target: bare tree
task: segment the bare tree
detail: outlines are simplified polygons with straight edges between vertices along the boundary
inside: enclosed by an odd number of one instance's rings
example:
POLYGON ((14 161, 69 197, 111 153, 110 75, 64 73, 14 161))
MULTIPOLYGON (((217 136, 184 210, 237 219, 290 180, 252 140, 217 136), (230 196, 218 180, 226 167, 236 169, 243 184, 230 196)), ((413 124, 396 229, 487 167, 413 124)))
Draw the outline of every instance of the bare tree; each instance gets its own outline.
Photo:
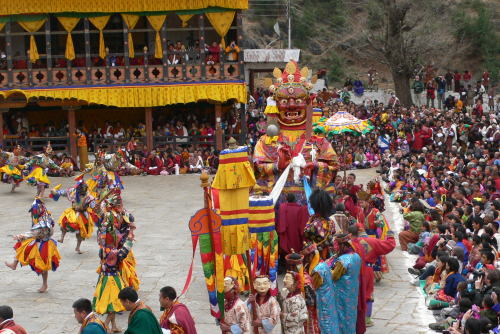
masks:
POLYGON ((438 0, 368 0, 364 3, 379 13, 379 24, 369 30, 364 30, 363 37, 366 42, 366 55, 389 67, 394 82, 396 93, 403 105, 409 106, 412 102, 410 80, 413 76, 416 69, 425 63, 432 63, 433 57, 438 57, 440 52, 447 49, 451 40, 448 34, 442 32, 442 28, 450 23, 439 21, 440 14, 450 5, 438 0), (439 24, 441 33, 437 33, 439 24))

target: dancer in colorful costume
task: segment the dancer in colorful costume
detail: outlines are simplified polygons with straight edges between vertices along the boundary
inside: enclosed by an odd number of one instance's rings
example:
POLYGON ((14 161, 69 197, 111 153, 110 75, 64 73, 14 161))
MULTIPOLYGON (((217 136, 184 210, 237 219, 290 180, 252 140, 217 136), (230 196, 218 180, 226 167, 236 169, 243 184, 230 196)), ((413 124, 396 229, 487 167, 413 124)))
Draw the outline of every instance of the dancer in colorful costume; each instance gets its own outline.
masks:
POLYGON ((268 276, 262 275, 255 278, 254 283, 254 288, 257 293, 255 294, 251 294, 247 302, 250 310, 255 307, 256 311, 256 318, 252 323, 253 327, 258 329, 258 334, 264 334, 271 333, 274 328, 280 321, 280 317, 281 309, 277 300, 274 296, 271 295, 271 282, 268 276))
POLYGON ((77 245, 75 249, 77 253, 82 254, 80 247, 83 240, 90 238, 93 231, 94 225, 98 220, 98 216, 94 210, 97 206, 96 200, 88 191, 88 186, 83 180, 83 174, 75 178, 76 183, 73 187, 63 190, 59 190, 57 185, 51 192, 50 196, 57 202, 61 196, 65 196, 72 204, 71 207, 66 209, 61 215, 58 222, 62 233, 59 242, 63 244, 65 236, 68 231, 76 233, 77 245))
MULTIPOLYGON (((313 275, 313 271, 320 262, 320 256, 315 242, 310 244, 304 244, 304 248, 300 253, 304 262, 303 270, 304 280, 304 293, 308 315, 308 320, 306 324, 306 334, 320 334, 320 328, 318 319, 317 304, 318 306, 317 296, 312 278, 313 275)), ((286 257, 288 262, 292 255, 292 254, 286 257)))
POLYGON ((350 235, 346 234, 336 235, 334 247, 336 255, 327 261, 320 261, 312 270, 311 278, 316 294, 318 320, 321 333, 337 334, 351 334, 356 332, 356 325, 359 285, 359 277, 361 266, 361 259, 359 255, 354 252, 350 239, 350 235))
POLYGON ((305 300, 302 295, 301 286, 301 279, 298 272, 288 271, 285 275, 283 282, 287 292, 286 297, 283 302, 282 323, 285 333, 290 334, 305 334, 304 324, 308 319, 308 314, 305 300))
MULTIPOLYGON (((382 240, 386 240, 389 229, 389 225, 385 217, 382 212, 384 209, 384 201, 375 195, 371 195, 361 190, 358 194, 359 204, 363 210, 364 219, 364 223, 363 227, 367 236, 382 240)), ((381 255, 376 262, 373 268, 377 281, 382 280, 382 273, 389 271, 385 255, 381 255)))
MULTIPOLYGON (((133 240, 134 236, 132 232, 122 236, 115 224, 114 214, 107 209, 104 213, 104 219, 98 230, 99 256, 101 264, 98 270, 99 276, 92 304, 94 312, 101 314, 108 314, 105 322, 106 326, 113 332, 122 332, 116 325, 115 316, 115 312, 121 312, 125 310, 118 297, 120 290, 127 286, 123 279, 120 271, 120 267, 122 263, 127 257, 133 245, 133 240)), ((115 206, 120 199, 118 194, 109 194, 105 201, 105 206, 115 206)))
POLYGON ((366 306, 366 326, 369 327, 373 326, 373 321, 371 320, 372 308, 374 300, 374 295, 375 275, 374 273, 377 261, 379 260, 380 256, 386 255, 393 251, 396 245, 394 234, 390 229, 387 233, 387 238, 383 240, 370 237, 365 233, 359 231, 359 226, 353 225, 348 228, 349 233, 353 236, 352 242, 356 249, 362 248, 364 253, 363 260, 363 279, 365 283, 364 290, 366 306))
POLYGON ((54 271, 58 268, 61 257, 57 248, 57 242, 51 238, 53 233, 54 223, 50 212, 40 198, 36 198, 32 204, 29 211, 31 215, 32 225, 30 232, 18 235, 13 238, 17 241, 14 247, 16 254, 14 261, 10 263, 6 262, 4 263, 14 271, 20 262, 22 266, 29 265, 33 271, 42 276, 43 282, 41 287, 38 291, 42 293, 46 292, 48 288, 48 270, 54 271))
MULTIPOLYGON (((124 150, 120 149, 115 153, 107 153, 101 148, 99 148, 95 156, 95 163, 84 172, 90 173, 94 176, 98 175, 102 173, 102 169, 106 170, 109 179, 108 188, 117 188, 124 189, 124 187, 121 179, 119 173, 123 168, 134 173, 140 174, 140 169, 126 161, 126 154, 124 150)), ((87 180, 87 183, 91 192, 95 192, 95 188, 97 187, 97 182, 94 178, 87 180)))
POLYGON ((311 206, 315 213, 311 216, 304 229, 304 239, 307 244, 315 243, 322 259, 325 260, 332 255, 333 247, 333 236, 335 233, 335 228, 332 220, 329 218, 333 210, 333 203, 331 197, 326 191, 317 188, 311 195, 309 199, 311 206))
MULTIPOLYGON (((109 191, 110 195, 104 195, 107 199, 103 217, 103 221, 106 220, 106 224, 113 224, 116 231, 117 249, 121 249, 126 241, 129 235, 132 235, 136 228, 134 216, 124 208, 120 189, 116 188, 109 191)), ((126 286, 129 286, 138 291, 140 287, 140 281, 135 270, 136 260, 132 249, 130 249, 126 258, 121 262, 119 267, 121 276, 126 286)))
MULTIPOLYGON (((269 193, 273 188, 280 174, 284 171, 289 172, 288 166, 293 169, 294 173, 289 173, 279 201, 284 203, 287 193, 291 192, 295 193, 298 203, 302 205, 306 202, 302 181, 304 176, 308 176, 311 186, 333 191, 332 181, 338 169, 337 156, 330 143, 326 138, 315 136, 306 139, 306 127, 309 113, 312 118, 312 103, 309 93, 312 87, 311 83, 305 81, 309 70, 305 67, 301 70, 296 62, 292 61, 286 65, 284 72, 276 68, 273 73, 277 83, 270 88, 278 108, 270 108, 267 115, 269 124, 279 124, 280 128, 279 133, 269 133, 262 136, 256 144, 253 159, 258 184, 254 189, 254 194, 269 193)), ((308 124, 311 129, 312 124, 308 124)))
POLYGON ((220 327, 223 333, 238 334, 251 334, 250 319, 250 313, 245 302, 242 301, 239 296, 240 289, 237 279, 230 277, 226 277, 224 280, 224 291, 225 295, 224 308, 225 309, 224 318, 220 323, 220 327))
POLYGON ((335 293, 335 303, 338 307, 338 311, 340 330, 340 334, 348 334, 355 333, 356 327, 356 321, 359 287, 359 278, 361 266, 361 259, 359 255, 355 253, 351 242, 351 238, 349 234, 336 235, 334 248, 337 258, 330 259, 328 263, 332 271, 332 276, 335 293))
POLYGON ((0 148, 0 160, 5 160, 5 165, 0 168, 0 173, 1 181, 5 183, 11 184, 11 192, 14 192, 23 180, 21 171, 23 168, 22 164, 28 159, 21 155, 22 150, 21 146, 17 145, 12 152, 8 152, 4 151, 0 148))
POLYGON ((37 187, 37 197, 44 198, 45 189, 48 188, 51 183, 47 175, 48 168, 59 170, 58 171, 64 170, 56 164, 50 157, 52 153, 52 148, 49 142, 43 153, 32 157, 30 159, 25 165, 25 171, 30 171, 28 175, 24 179, 31 185, 37 187))

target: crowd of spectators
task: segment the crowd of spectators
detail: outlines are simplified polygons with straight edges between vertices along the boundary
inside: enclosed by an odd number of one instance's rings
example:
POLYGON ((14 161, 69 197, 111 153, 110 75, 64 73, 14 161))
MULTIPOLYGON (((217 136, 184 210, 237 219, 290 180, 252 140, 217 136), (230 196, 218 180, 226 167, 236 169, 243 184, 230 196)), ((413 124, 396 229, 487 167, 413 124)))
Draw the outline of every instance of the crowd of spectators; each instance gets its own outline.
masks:
MULTIPOLYGON (((238 61, 241 50, 234 40, 230 41, 226 47, 222 47, 218 42, 206 43, 202 49, 198 40, 187 41, 187 42, 167 40, 167 61, 168 65, 199 62, 202 57, 209 66, 222 61, 227 62, 234 62, 238 61)), ((162 65, 163 60, 154 57, 150 51, 145 55, 142 49, 135 51, 135 56, 129 59, 130 66, 140 66, 145 65, 146 59, 148 65, 162 65)), ((18 51, 13 57, 13 69, 27 69, 29 60, 27 56, 22 56, 18 51)), ((110 55, 107 60, 109 66, 125 66, 125 57, 120 55, 110 55)), ((59 69, 66 69, 68 65, 68 61, 64 56, 59 57, 55 56, 52 61, 52 68, 59 69)), ((77 57, 70 62, 72 67, 86 67, 86 57, 77 57)), ((106 66, 106 60, 96 56, 91 58, 92 67, 102 67, 106 66)), ((38 59, 31 65, 33 69, 42 69, 47 67, 46 59, 38 59)), ((6 53, 0 51, 0 69, 7 69, 6 53)), ((60 50, 62 56, 65 50, 60 50)))
POLYGON ((499 110, 490 109, 486 112, 478 110, 469 104, 464 103, 464 107, 458 108, 454 105, 445 106, 444 111, 426 107, 396 108, 372 107, 377 112, 369 112, 370 108, 360 107, 359 116, 366 112, 378 129, 370 136, 370 148, 376 148, 373 136, 377 136, 378 153, 381 157, 381 171, 387 184, 387 191, 392 201, 400 203, 405 223, 405 230, 399 234, 401 249, 417 255, 414 266, 408 271, 415 276, 415 285, 421 287, 426 299, 426 305, 435 312, 437 322, 429 325, 432 329, 454 333, 486 333, 490 330, 498 332, 498 315, 500 311, 500 272, 497 268, 498 263, 500 192, 500 150, 499 110))

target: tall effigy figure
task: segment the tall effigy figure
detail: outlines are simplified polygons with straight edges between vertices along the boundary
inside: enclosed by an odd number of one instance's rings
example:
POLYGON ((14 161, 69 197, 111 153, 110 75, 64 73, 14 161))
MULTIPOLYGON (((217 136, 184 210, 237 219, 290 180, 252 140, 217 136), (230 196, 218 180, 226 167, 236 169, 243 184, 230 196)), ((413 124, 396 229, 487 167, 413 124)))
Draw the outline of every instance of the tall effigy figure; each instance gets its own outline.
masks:
POLYGON ((333 191, 333 180, 338 169, 337 156, 330 142, 325 138, 306 134, 312 131, 305 131, 312 128, 312 102, 309 92, 313 85, 307 81, 308 71, 307 67, 300 69, 295 61, 290 61, 283 72, 276 68, 273 73, 276 80, 275 84, 269 87, 276 105, 269 106, 265 112, 268 119, 268 132, 257 141, 253 158, 257 181, 253 192, 257 194, 270 193, 283 171, 288 174, 279 202, 283 201, 287 194, 291 192, 295 193, 298 203, 305 204, 305 198, 303 176, 307 176, 311 188, 317 187, 329 191, 333 191), (273 133, 272 129, 276 130, 278 125, 280 130, 273 133), (273 123, 276 127, 269 125, 273 123))

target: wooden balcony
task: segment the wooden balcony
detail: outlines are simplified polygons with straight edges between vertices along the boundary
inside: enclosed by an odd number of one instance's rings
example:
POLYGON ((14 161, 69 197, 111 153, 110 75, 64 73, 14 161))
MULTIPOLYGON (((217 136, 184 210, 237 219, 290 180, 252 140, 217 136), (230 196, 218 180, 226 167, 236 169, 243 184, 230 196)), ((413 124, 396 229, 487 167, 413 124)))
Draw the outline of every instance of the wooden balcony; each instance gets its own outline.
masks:
MULTIPOLYGON (((60 86, 67 87, 123 85, 132 84, 179 83, 214 81, 231 81, 244 80, 244 66, 242 61, 213 63, 208 64, 199 59, 205 59, 205 54, 201 53, 191 57, 187 53, 176 52, 176 58, 189 59, 177 64, 161 63, 157 61, 150 65, 151 57, 146 50, 141 59, 141 65, 116 66, 109 55, 104 61, 106 66, 73 67, 70 62, 64 67, 34 68, 30 62, 26 60, 27 68, 23 69, 0 69, 0 89, 53 88, 60 86)), ((225 55, 221 55, 221 60, 225 58, 225 55)))

